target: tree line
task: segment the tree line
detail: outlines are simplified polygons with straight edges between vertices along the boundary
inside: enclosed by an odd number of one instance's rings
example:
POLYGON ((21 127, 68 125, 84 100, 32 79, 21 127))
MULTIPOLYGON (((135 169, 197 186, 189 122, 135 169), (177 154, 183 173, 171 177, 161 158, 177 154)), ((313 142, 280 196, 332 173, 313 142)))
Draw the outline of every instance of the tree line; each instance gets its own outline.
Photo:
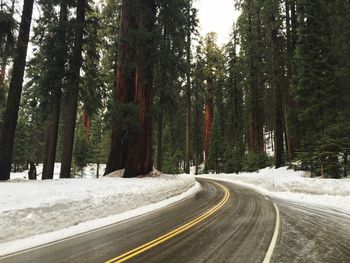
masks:
POLYGON ((195 167, 195 172, 228 172, 253 171, 272 165, 279 167, 287 165, 309 171, 314 176, 338 178, 347 176, 350 128, 349 115, 350 37, 349 0, 241 0, 234 2, 242 14, 233 26, 230 41, 224 46, 218 46, 215 32, 202 37, 198 33, 198 13, 191 0, 119 0, 94 1, 90 0, 37 0, 38 17, 33 16, 34 1, 23 1, 21 21, 16 20, 17 1, 1 1, 0 38, 1 74, 0 83, 0 179, 9 180, 11 170, 23 169, 29 160, 36 163, 44 163, 42 179, 53 179, 54 162, 61 162, 60 178, 69 178, 89 163, 107 163, 105 174, 124 168, 124 178, 149 174, 154 168, 167 173, 190 172, 190 167, 195 167), (27 56, 28 42, 33 47, 27 56))

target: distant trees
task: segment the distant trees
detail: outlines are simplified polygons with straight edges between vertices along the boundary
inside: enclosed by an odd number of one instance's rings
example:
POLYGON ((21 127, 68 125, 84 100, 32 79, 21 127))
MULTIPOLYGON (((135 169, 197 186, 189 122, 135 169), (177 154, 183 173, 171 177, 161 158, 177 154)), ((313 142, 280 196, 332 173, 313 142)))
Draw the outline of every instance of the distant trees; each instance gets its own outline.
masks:
MULTIPOLYGON (((270 0, 262 0, 256 1, 246 0, 239 3, 242 13, 238 25, 238 31, 241 38, 241 56, 243 60, 245 81, 241 83, 245 86, 245 104, 247 111, 247 139, 248 151, 253 154, 259 153, 264 161, 263 150, 263 134, 272 129, 274 133, 275 166, 279 167, 284 165, 286 161, 290 162, 301 160, 302 168, 311 171, 313 175, 320 175, 334 177, 339 177, 342 170, 346 172, 346 159, 341 141, 348 140, 334 133, 335 129, 340 131, 346 121, 338 118, 345 112, 342 102, 346 95, 340 98, 345 85, 340 84, 336 85, 337 76, 336 71, 341 59, 333 55, 341 49, 346 57, 347 52, 343 49, 332 44, 342 39, 332 34, 332 28, 337 25, 341 28, 346 22, 339 23, 339 18, 345 16, 337 14, 337 9, 341 6, 346 9, 344 2, 314 1, 305 0, 301 1, 288 0, 284 1, 270 0), (329 135, 328 129, 333 131, 333 135, 329 135)), ((341 30, 341 36, 346 36, 346 30, 341 30)), ((259 161, 260 165, 267 165, 259 161)))

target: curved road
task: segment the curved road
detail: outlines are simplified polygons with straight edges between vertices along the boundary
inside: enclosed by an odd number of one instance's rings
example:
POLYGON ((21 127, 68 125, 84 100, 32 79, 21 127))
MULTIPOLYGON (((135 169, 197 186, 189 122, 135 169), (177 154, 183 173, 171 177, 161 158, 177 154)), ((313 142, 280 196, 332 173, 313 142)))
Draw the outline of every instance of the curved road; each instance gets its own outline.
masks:
POLYGON ((119 262, 125 261, 132 262, 243 262, 267 262, 269 252, 273 262, 350 262, 349 241, 350 237, 349 222, 345 215, 339 215, 335 212, 330 220, 329 215, 330 211, 326 211, 280 200, 272 201, 268 198, 249 189, 228 183, 199 180, 202 185, 202 190, 193 196, 173 205, 142 216, 70 238, 18 253, 0 259, 0 262, 119 262), (281 212, 280 234, 276 237, 276 210, 273 203, 276 202, 281 212), (273 252, 269 246, 275 238, 278 244, 273 252), (326 223, 330 221, 333 225, 329 227, 326 223))
POLYGON ((226 183, 220 182, 224 187, 206 180, 200 180, 203 189, 195 195, 183 201, 163 209, 83 235, 22 252, 0 260, 2 262, 105 262, 114 258, 172 231, 177 229, 187 223, 191 223, 189 228, 154 247, 140 254, 130 258, 130 262, 262 262, 266 254, 274 231, 275 219, 275 209, 272 203, 260 195, 252 191, 226 183))

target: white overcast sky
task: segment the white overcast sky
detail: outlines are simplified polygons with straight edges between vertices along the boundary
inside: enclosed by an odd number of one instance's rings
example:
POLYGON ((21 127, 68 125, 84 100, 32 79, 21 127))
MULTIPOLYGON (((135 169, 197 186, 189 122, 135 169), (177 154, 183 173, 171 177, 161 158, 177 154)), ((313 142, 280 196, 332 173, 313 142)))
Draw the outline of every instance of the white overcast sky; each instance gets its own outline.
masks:
POLYGON ((236 21, 240 13, 234 9, 234 0, 194 0, 194 7, 199 8, 200 32, 202 36, 209 32, 214 32, 218 33, 218 43, 221 45, 228 42, 230 33, 231 33, 233 22, 236 21))
MULTIPOLYGON (((200 34, 204 36, 207 32, 216 32, 218 35, 218 44, 222 45, 228 42, 229 38, 232 28, 233 22, 237 20, 239 13, 234 7, 235 0, 193 0, 194 7, 198 9, 199 13, 198 15, 200 23, 200 34)), ((38 17, 38 6, 36 5, 34 9, 34 17, 38 17)), ((23 0, 19 0, 21 6, 23 0)))

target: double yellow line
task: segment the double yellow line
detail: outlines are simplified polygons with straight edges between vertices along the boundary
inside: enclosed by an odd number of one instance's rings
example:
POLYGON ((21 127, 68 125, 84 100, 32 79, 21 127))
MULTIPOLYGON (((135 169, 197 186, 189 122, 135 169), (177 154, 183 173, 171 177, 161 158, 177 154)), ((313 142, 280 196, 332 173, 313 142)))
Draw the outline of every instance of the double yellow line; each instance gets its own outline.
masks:
POLYGON ((104 263, 110 263, 123 262, 132 258, 160 244, 165 242, 170 239, 178 235, 195 226, 218 211, 219 209, 223 207, 228 200, 230 196, 229 190, 224 186, 220 184, 212 182, 224 190, 224 197, 220 201, 220 202, 203 214, 189 222, 149 242, 136 248, 129 251, 119 256, 109 260, 104 263))

